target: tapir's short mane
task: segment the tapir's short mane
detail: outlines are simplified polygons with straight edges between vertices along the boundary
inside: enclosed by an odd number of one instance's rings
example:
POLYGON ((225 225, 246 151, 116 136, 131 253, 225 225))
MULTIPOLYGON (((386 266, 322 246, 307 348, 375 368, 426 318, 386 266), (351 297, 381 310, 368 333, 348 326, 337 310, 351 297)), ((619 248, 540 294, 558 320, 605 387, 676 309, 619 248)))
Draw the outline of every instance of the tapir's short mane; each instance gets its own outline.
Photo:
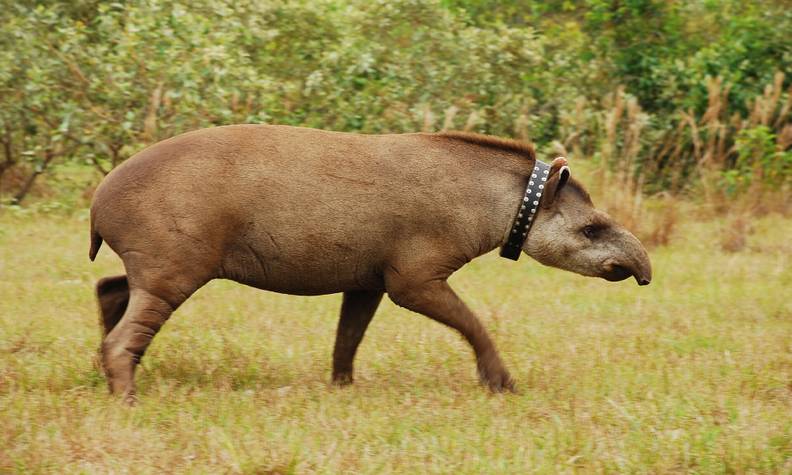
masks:
MULTIPOLYGON (((482 146, 515 152, 521 154, 532 161, 536 159, 534 146, 530 143, 504 138, 475 133, 456 131, 446 131, 436 135, 448 138, 482 146)), ((572 178, 566 185, 569 189, 575 192, 584 200, 591 203, 591 198, 589 194, 580 182, 572 178)))
POLYGON ((504 138, 469 132, 454 131, 440 132, 438 135, 449 138, 487 147, 519 153, 534 161, 536 157, 534 146, 530 143, 504 138))

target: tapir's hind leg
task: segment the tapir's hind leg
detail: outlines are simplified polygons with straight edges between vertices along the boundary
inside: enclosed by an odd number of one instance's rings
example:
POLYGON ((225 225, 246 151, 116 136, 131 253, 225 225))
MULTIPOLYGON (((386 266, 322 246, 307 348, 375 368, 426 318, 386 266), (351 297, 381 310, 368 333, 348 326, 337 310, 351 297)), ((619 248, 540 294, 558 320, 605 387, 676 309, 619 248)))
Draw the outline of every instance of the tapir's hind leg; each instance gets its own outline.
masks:
POLYGON ((121 319, 106 336, 102 345, 102 361, 111 392, 124 398, 125 402, 131 404, 135 403, 135 392, 134 375, 136 367, 154 337, 170 316, 189 296, 210 279, 208 278, 196 278, 196 269, 177 265, 165 267, 151 265, 140 261, 130 264, 129 259, 125 259, 129 280, 129 302, 121 319))
POLYGON ((170 302, 147 290, 133 288, 130 293, 129 304, 122 319, 106 337, 102 345, 102 360, 111 393, 122 396, 127 403, 131 404, 135 403, 135 392, 134 375, 136 366, 140 361, 153 338, 180 302, 170 302))
POLYGON ((383 296, 383 291, 358 291, 354 292, 344 292, 343 300, 333 356, 333 368, 332 379, 333 383, 341 386, 353 383, 353 362, 356 351, 371 320, 383 296))
POLYGON ((96 289, 100 313, 100 322, 103 338, 109 334, 121 319, 127 307, 129 300, 129 287, 126 275, 117 276, 102 278, 97 282, 96 289))

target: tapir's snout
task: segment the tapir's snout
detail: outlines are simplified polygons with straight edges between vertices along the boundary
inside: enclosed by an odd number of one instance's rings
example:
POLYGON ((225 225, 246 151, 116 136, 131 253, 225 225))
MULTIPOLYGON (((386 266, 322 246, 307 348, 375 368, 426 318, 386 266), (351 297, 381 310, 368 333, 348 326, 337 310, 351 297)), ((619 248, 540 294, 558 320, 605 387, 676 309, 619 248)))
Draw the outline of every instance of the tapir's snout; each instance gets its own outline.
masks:
POLYGON ((639 275, 638 273, 634 274, 634 276, 638 284, 638 285, 643 286, 650 284, 651 280, 651 271, 648 272, 650 273, 643 275, 639 275))
POLYGON ((648 254, 643 246, 638 239, 629 232, 625 232, 622 237, 624 240, 621 248, 624 253, 620 256, 611 258, 606 260, 603 264, 603 272, 602 277, 610 281, 622 281, 632 276, 640 286, 648 285, 651 281, 652 277, 652 272, 651 265, 648 254))
POLYGON ((638 285, 643 286, 650 284, 651 280, 651 274, 647 275, 641 275, 637 273, 633 274, 638 285))
POLYGON ((638 285, 643 286, 648 285, 652 279, 652 274, 651 263, 647 252, 636 238, 637 243, 640 247, 640 252, 634 260, 631 270, 632 275, 634 276, 638 285))

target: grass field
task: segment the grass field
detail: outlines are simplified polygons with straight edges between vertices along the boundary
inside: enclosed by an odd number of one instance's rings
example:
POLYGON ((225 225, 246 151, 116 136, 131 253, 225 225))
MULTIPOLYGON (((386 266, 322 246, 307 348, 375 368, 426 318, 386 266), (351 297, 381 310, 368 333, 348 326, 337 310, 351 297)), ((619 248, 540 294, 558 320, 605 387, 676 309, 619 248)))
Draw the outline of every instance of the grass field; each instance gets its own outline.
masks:
POLYGON ((756 220, 745 251, 726 255, 717 243, 721 222, 684 221, 671 245, 653 250, 654 281, 641 289, 632 280, 614 284, 544 268, 526 258, 515 264, 491 254, 475 261, 454 276, 451 283, 485 322, 518 384, 519 394, 491 395, 478 385, 472 353, 457 335, 436 323, 384 301, 358 353, 355 386, 341 389, 329 386, 331 354, 340 296, 294 297, 263 292, 224 281, 212 282, 180 308, 155 340, 138 373, 140 404, 129 410, 108 396, 104 380, 93 362, 100 335, 92 286, 99 277, 121 272, 120 261, 105 247, 96 263, 88 262, 88 224, 83 214, 70 217, 5 212, 0 215, 0 472, 25 473, 314 473, 522 473, 603 472, 792 473, 792 220, 772 216, 756 220))

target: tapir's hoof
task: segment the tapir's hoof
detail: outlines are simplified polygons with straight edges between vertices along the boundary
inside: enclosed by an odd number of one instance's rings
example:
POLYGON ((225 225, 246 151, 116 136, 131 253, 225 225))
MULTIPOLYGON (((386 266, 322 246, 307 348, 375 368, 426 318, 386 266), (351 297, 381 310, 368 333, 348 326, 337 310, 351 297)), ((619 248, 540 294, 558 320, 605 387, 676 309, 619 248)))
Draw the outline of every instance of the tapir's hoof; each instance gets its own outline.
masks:
POLYGON ((138 403, 138 399, 135 393, 128 393, 123 396, 122 400, 122 404, 128 407, 135 407, 138 403))
POLYGON ((130 388, 129 385, 121 384, 119 382, 116 378, 109 377, 108 381, 109 391, 112 396, 117 397, 123 405, 130 407, 136 406, 138 401, 134 387, 130 388))
POLYGON ((341 373, 337 374, 333 374, 332 383, 334 386, 343 387, 351 385, 354 381, 353 375, 350 373, 341 373))
POLYGON ((486 375, 482 375, 481 382, 483 385, 487 386, 490 391, 494 393, 502 393, 507 392, 516 393, 515 382, 511 377, 508 372, 504 371, 498 373, 486 375))
POLYGON ((477 364, 479 377, 481 384, 487 386, 491 392, 495 393, 510 392, 515 392, 515 383, 508 372, 504 367, 497 356, 492 356, 488 358, 480 358, 477 364))
POLYGON ((504 381, 491 381, 486 383, 490 391, 494 393, 506 393, 504 392, 517 393, 515 386, 514 380, 509 379, 504 381))

